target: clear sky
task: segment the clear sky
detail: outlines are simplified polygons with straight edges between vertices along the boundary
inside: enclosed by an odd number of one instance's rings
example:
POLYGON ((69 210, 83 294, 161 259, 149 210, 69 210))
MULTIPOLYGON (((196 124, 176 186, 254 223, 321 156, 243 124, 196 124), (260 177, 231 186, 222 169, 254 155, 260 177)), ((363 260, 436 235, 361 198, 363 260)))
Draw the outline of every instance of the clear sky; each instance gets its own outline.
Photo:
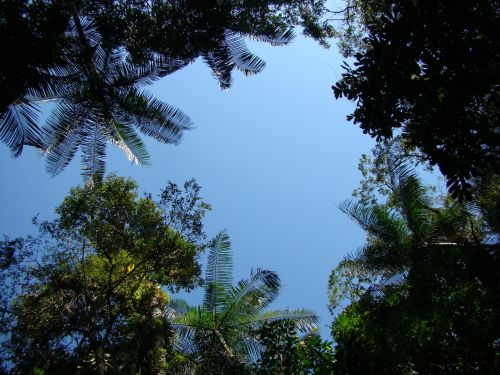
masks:
MULTIPOLYGON (((334 100, 330 86, 340 77, 342 59, 333 48, 326 50, 310 39, 299 37, 289 46, 275 47, 259 43, 249 43, 251 50, 265 60, 267 65, 262 73, 249 78, 235 71, 233 87, 228 91, 222 92, 209 70, 200 60, 151 86, 150 90, 160 99, 183 110, 192 118, 196 128, 186 133, 180 146, 163 145, 145 137, 153 165, 145 168, 130 165, 125 156, 109 145, 106 171, 134 179, 139 183, 141 191, 156 194, 170 180, 180 184, 194 176, 202 187, 202 197, 214 207, 206 219, 206 231, 211 237, 222 229, 227 229, 234 251, 235 281, 248 277, 252 268, 264 268, 278 272, 283 284, 282 293, 272 308, 310 308, 321 316, 320 326, 323 336, 328 337, 331 318, 327 309, 326 287, 330 271, 347 252, 353 251, 364 243, 364 234, 335 207, 343 200, 348 199, 361 178, 356 166, 360 155, 369 151, 374 142, 357 127, 345 121, 345 117, 352 109, 352 103, 334 100)), ((71 186, 81 184, 79 159, 75 159, 62 174, 52 178, 45 174, 45 162, 36 151, 27 149, 19 159, 12 159, 7 148, 0 144, 0 164, 2 179, 0 199, 0 233, 13 237, 33 233, 31 218, 38 212, 42 218, 53 218, 53 210, 62 200, 71 186)), ((200 292, 187 297, 190 304, 202 303, 200 292)))

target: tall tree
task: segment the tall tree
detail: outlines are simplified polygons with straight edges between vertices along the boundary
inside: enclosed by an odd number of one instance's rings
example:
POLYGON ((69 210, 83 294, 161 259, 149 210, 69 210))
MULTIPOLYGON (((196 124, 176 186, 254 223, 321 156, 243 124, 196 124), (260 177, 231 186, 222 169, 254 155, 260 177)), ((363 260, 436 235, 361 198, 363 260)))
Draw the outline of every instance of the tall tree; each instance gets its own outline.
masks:
POLYGON ((245 371, 245 365, 258 356, 261 350, 257 329, 267 322, 280 321, 286 319, 293 321, 295 330, 307 332, 316 326, 317 316, 309 310, 264 311, 279 295, 280 281, 276 273, 260 269, 252 271, 249 279, 240 281, 236 286, 232 286, 232 258, 229 237, 222 231, 216 236, 211 244, 204 282, 205 295, 203 305, 192 308, 182 301, 172 301, 173 327, 177 334, 176 347, 194 359, 196 374, 204 374, 235 373, 245 371))
POLYGON ((184 130, 191 128, 191 121, 184 113, 152 97, 152 95, 139 89, 159 78, 161 74, 171 68, 170 63, 159 58, 155 61, 136 65, 126 61, 122 51, 116 49, 105 50, 100 36, 91 24, 82 24, 75 16, 75 40, 67 54, 68 63, 72 68, 73 83, 57 96, 58 103, 48 121, 45 140, 47 157, 47 171, 52 175, 59 174, 71 160, 79 147, 82 152, 82 173, 85 179, 95 177, 100 178, 104 172, 106 143, 113 143, 124 152, 133 163, 143 165, 149 163, 149 156, 143 142, 136 132, 135 128, 163 143, 178 143, 184 130))
POLYGON ((51 222, 39 222, 40 236, 2 242, 1 275, 4 292, 2 298, 2 359, 10 364, 14 372, 27 373, 35 367, 50 373, 106 373, 111 372, 157 374, 165 372, 172 334, 164 313, 169 297, 164 288, 191 288, 197 283, 199 274, 197 258, 204 235, 198 224, 205 208, 199 198, 194 181, 186 185, 186 193, 177 195, 178 188, 172 184, 164 193, 165 198, 158 204, 149 197, 137 198, 137 186, 133 181, 111 176, 92 187, 74 188, 57 209, 58 218, 51 222), (181 206, 187 207, 194 203, 179 219, 177 208, 181 206))
POLYGON ((378 139, 390 138, 395 134, 401 134, 407 147, 420 150, 431 165, 437 165, 448 181, 449 190, 456 198, 470 197, 470 183, 474 177, 482 175, 489 169, 498 170, 499 160, 499 116, 500 44, 496 35, 500 24, 500 3, 496 1, 463 1, 458 4, 442 1, 387 0, 383 2, 383 9, 367 26, 366 48, 355 55, 356 61, 353 67, 345 66, 345 72, 333 88, 336 98, 345 97, 356 102, 356 110, 347 118, 360 126, 363 131, 378 139))
POLYGON ((104 170, 104 151, 106 142, 114 143, 126 152, 130 159, 141 164, 148 163, 148 156, 142 142, 135 132, 133 126, 162 142, 175 143, 191 123, 186 116, 142 92, 138 88, 185 66, 200 56, 207 63, 223 89, 230 88, 232 71, 237 68, 247 75, 259 73, 264 67, 264 61, 250 52, 244 42, 246 37, 275 45, 288 44, 293 37, 292 26, 302 24, 306 33, 323 42, 330 34, 330 28, 320 20, 324 13, 324 0, 298 1, 200 1, 194 0, 148 1, 38 1, 8 0, 0 13, 0 30, 4 31, 1 45, 12 52, 0 67, 0 139, 10 147, 15 157, 21 154, 23 145, 37 146, 48 152, 49 172, 56 175, 70 161, 77 148, 81 146, 83 157, 84 177, 94 174, 101 176, 104 170), (37 116, 37 104, 46 100, 56 100, 60 102, 48 124, 48 137, 43 139, 37 116))
POLYGON ((496 281, 500 273, 500 239, 477 206, 464 205, 445 197, 441 205, 435 206, 419 180, 412 172, 402 166, 395 174, 397 178, 390 205, 350 202, 342 204, 340 208, 368 233, 368 243, 356 253, 344 259, 331 274, 329 288, 332 311, 339 314, 334 321, 331 331, 336 343, 335 371, 350 373, 401 373, 466 374, 476 372, 491 374, 498 372, 500 321, 495 311, 499 310, 500 290, 496 281))

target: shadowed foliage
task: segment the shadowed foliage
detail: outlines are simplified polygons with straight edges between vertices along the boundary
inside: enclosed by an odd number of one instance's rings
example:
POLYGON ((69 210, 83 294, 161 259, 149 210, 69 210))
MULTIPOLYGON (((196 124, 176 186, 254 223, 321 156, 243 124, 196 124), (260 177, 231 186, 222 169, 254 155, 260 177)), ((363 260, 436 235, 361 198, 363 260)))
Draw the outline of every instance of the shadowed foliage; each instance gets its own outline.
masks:
POLYGON ((500 26, 500 5, 498 1, 477 1, 471 0, 452 3, 447 1, 407 0, 389 0, 382 2, 385 9, 368 24, 368 32, 364 49, 355 55, 354 68, 346 65, 342 78, 332 88, 337 99, 343 97, 356 102, 356 110, 347 118, 360 126, 363 131, 378 139, 386 139, 400 133, 407 148, 419 150, 431 165, 436 165, 447 179, 449 192, 460 199, 471 198, 471 183, 473 177, 480 176, 489 169, 498 170, 500 137, 499 124, 500 47, 497 31, 500 26))
POLYGON ((486 201, 498 196, 499 186, 489 182, 479 189, 474 202, 464 205, 444 196, 439 206, 433 205, 431 197, 414 173, 403 165, 400 169, 392 172, 395 180, 388 204, 346 202, 339 207, 367 233, 367 244, 340 262, 330 276, 329 291, 332 312, 336 315, 332 327, 332 334, 336 343, 334 371, 350 373, 376 373, 399 374, 403 373, 462 374, 474 373, 495 374, 500 368, 498 364, 500 332, 500 322, 498 315, 500 291, 497 280, 500 274, 500 253, 499 234, 489 223, 494 206, 485 209, 475 203, 482 200, 481 196, 488 197, 486 201))
POLYGON ((293 25, 303 25, 305 33, 324 43, 331 29, 320 20, 325 13, 324 0, 298 1, 261 1, 205 0, 133 1, 38 1, 6 0, 0 11, 1 48, 9 52, 0 64, 0 140, 10 148, 13 156, 19 156, 25 144, 42 149, 47 155, 47 170, 52 175, 59 173, 71 161, 77 150, 81 150, 84 179, 101 178, 104 172, 106 143, 116 144, 135 164, 149 164, 149 156, 136 130, 165 143, 179 143, 183 131, 191 127, 189 117, 141 90, 155 80, 177 71, 200 57, 207 63, 222 89, 228 89, 232 81, 232 71, 237 69, 248 75, 258 74, 266 66, 263 60, 250 52, 245 43, 246 38, 276 45, 285 45, 293 39, 293 25), (47 101, 58 102, 43 130, 39 120, 40 104, 47 101))

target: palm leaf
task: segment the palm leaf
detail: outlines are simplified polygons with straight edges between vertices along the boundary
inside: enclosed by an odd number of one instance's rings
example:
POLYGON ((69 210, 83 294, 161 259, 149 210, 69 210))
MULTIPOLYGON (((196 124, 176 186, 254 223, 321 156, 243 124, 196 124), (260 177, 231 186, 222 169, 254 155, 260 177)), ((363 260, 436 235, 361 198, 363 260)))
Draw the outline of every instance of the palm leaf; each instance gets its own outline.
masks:
POLYGON ((176 71, 186 66, 195 60, 189 59, 172 58, 162 55, 158 55, 153 58, 153 63, 158 67, 159 77, 163 77, 176 71))
POLYGON ((261 343, 257 337, 251 337, 247 336, 243 338, 243 342, 247 353, 251 363, 255 363, 261 356, 261 354, 265 349, 264 345, 261 343))
POLYGON ((194 307, 189 306, 184 302, 179 300, 171 301, 170 308, 175 312, 170 314, 170 322, 171 326, 175 332, 174 344, 180 351, 190 353, 196 352, 198 348, 197 341, 200 337, 211 332, 213 328, 212 321, 210 315, 202 306, 194 307))
POLYGON ((235 65, 233 60, 229 53, 227 45, 224 40, 216 50, 210 51, 202 54, 203 59, 211 69, 214 76, 217 79, 222 90, 227 90, 230 88, 232 81, 231 73, 235 65))
POLYGON ((45 142, 47 146, 46 154, 47 162, 46 169, 49 174, 54 176, 61 172, 73 158, 82 140, 82 135, 80 131, 84 128, 87 120, 87 115, 86 108, 82 106, 76 105, 63 101, 53 110, 44 129, 45 142))
POLYGON ((262 59, 257 56, 252 54, 248 49, 244 40, 241 36, 236 33, 229 31, 225 31, 225 37, 231 59, 235 66, 240 70, 246 75, 253 75, 258 73, 262 71, 265 67, 265 63, 262 59))
POLYGON ((285 27, 278 26, 272 25, 267 25, 267 26, 258 28, 246 33, 238 32, 241 35, 257 41, 271 44, 273 46, 280 46, 289 44, 295 36, 293 30, 289 28, 285 27))
POLYGON ((105 172, 106 140, 106 135, 102 124, 101 123, 102 119, 97 118, 96 120, 86 122, 86 126, 82 128, 80 132, 82 140, 80 144, 82 151, 82 174, 85 180, 100 180, 105 172))
POLYGON ((430 221, 430 213, 429 209, 430 205, 430 200, 427 195, 425 189, 418 178, 414 173, 404 173, 400 175, 400 179, 395 195, 402 214, 408 227, 411 231, 416 239, 422 239, 427 237, 430 221))
POLYGON ((353 201, 344 201, 339 205, 339 209, 347 215, 363 229, 371 235, 383 240, 398 243, 408 236, 408 230, 405 223, 396 213, 391 211, 384 207, 376 205, 368 205, 353 201))
POLYGON ((18 157, 22 152, 24 145, 29 145, 44 149, 44 144, 42 140, 40 128, 38 126, 38 114, 39 110, 36 104, 23 99, 18 103, 8 106, 5 112, 1 114, 0 121, 0 140, 7 144, 11 151, 14 157, 18 157))
MULTIPOLYGON (((156 99, 150 94, 132 89, 118 102, 120 109, 126 113, 127 119, 130 123, 134 123, 138 129, 146 135, 150 136, 163 143, 179 143, 184 130, 192 128, 192 123, 188 116, 181 111, 168 105, 156 99)), ((115 116, 120 116, 120 113, 116 113, 115 116)))
POLYGON ((214 316, 220 311, 224 303, 226 293, 230 290, 233 279, 233 260, 230 239, 225 231, 220 231, 211 242, 209 246, 209 253, 205 278, 205 288, 204 305, 207 310, 212 312, 214 316))
POLYGON ((110 137, 112 143, 125 153, 127 157, 133 164, 137 164, 142 166, 150 164, 150 157, 145 145, 139 135, 135 131, 131 125, 123 122, 119 122, 115 119, 113 119, 114 127, 110 137))
POLYGON ((161 68, 156 61, 150 61, 137 65, 123 60, 123 58, 111 66, 109 77, 110 84, 117 88, 134 86, 135 88, 142 86, 151 84, 160 77, 161 68))
POLYGON ((313 330, 317 329, 318 317, 315 313, 310 310, 304 309, 299 309, 295 310, 280 310, 268 311, 257 314, 256 315, 238 322, 236 324, 229 326, 232 328, 240 328, 243 326, 251 327, 251 330, 256 330, 265 323, 283 320, 292 320, 295 324, 295 329, 300 332, 305 333, 311 332, 313 330))
POLYGON ((277 298, 281 284, 278 275, 274 272, 266 270, 259 269, 252 271, 249 280, 242 280, 226 294, 224 302, 224 308, 221 314, 219 325, 230 324, 243 316, 253 315, 258 313, 268 306, 272 302, 277 298))

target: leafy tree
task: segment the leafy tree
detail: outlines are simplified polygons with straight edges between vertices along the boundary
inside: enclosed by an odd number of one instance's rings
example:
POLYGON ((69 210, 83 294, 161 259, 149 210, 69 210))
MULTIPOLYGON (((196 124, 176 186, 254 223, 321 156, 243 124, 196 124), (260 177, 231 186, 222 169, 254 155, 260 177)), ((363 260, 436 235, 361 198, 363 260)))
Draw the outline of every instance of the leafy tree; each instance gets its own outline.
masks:
MULTIPOLYGON (((397 136, 391 139, 387 139, 376 143, 375 147, 371 151, 371 155, 362 154, 358 165, 358 169, 361 173, 363 178, 360 183, 360 187, 354 190, 352 194, 361 204, 379 204, 385 198, 384 205, 393 206, 397 202, 392 202, 392 199, 395 195, 399 179, 398 177, 403 165, 416 167, 420 166, 427 171, 431 173, 432 169, 425 161, 425 157, 416 151, 412 152, 406 148, 401 136, 397 136)), ((435 186, 426 186, 425 188, 431 190, 435 190, 435 186)))
POLYGON ((3 360, 9 362, 14 372, 27 373, 36 367, 48 373, 134 373, 157 374, 164 373, 168 367, 168 358, 175 358, 171 349, 172 332, 164 312, 170 296, 161 288, 191 288, 198 282, 199 270, 197 258, 204 235, 198 223, 206 208, 199 197, 195 181, 186 183, 186 194, 181 194, 177 186, 171 184, 163 193, 163 197, 158 205, 150 196, 137 198, 137 185, 131 180, 110 176, 98 185, 74 188, 57 209, 58 218, 51 222, 37 222, 40 236, 2 241, 1 274, 4 291, 1 301, 2 312, 3 360), (191 208, 181 219, 175 210, 182 206, 191 208))
POLYGON ((301 339, 296 332, 295 322, 288 320, 281 320, 265 323, 258 331, 260 342, 266 347, 258 361, 254 366, 254 372, 257 374, 289 374, 293 375, 318 374, 332 374, 333 368, 333 348, 331 343, 322 340, 318 333, 310 333, 301 339))
MULTIPOLYGON (((432 201, 416 176, 402 166, 397 172, 396 190, 391 193, 393 206, 352 202, 343 203, 340 208, 368 233, 368 243, 356 253, 343 260, 332 273, 329 285, 330 299, 334 313, 347 299, 350 303, 334 320, 332 331, 336 344, 334 370, 340 373, 402 373, 463 374, 478 373, 493 374, 498 372, 500 321, 498 317, 500 290, 496 281, 500 273, 500 246, 497 235, 477 208, 461 204, 448 198, 438 207, 431 205, 432 201)), ((498 185, 492 188, 498 192, 498 185)))
POLYGON ((140 164, 148 163, 148 155, 134 128, 165 143, 175 143, 190 125, 190 121, 185 115, 138 89, 185 66, 200 56, 208 64, 222 88, 230 88, 232 71, 237 68, 247 75, 257 74, 265 67, 264 61, 250 52, 245 43, 245 37, 276 45, 288 44, 293 37, 292 26, 302 24, 306 33, 323 42, 331 33, 329 27, 321 21, 324 11, 324 0, 297 1, 200 1, 196 0, 142 1, 36 1, 8 0, 0 13, 0 28, 8 37, 2 38, 2 46, 14 52, 0 67, 0 85, 2 92, 0 107, 0 139, 10 147, 14 156, 20 156, 24 144, 41 148, 48 153, 48 169, 51 174, 59 173, 72 158, 77 149, 81 147, 85 178, 95 173, 98 177, 104 173, 105 147, 107 142, 114 143, 126 153, 130 159, 140 164), (44 138, 37 119, 38 103, 53 99, 59 102, 47 127, 48 135, 44 138))
POLYGON ((173 326, 177 334, 176 347, 181 351, 191 356, 195 365, 194 373, 225 374, 244 372, 250 360, 257 358, 262 349, 255 331, 265 323, 287 319, 293 321, 294 330, 308 331, 316 326, 317 315, 307 310, 264 311, 278 295, 281 283, 276 273, 260 269, 252 271, 249 279, 240 281, 236 286, 232 286, 232 257, 229 239, 226 233, 220 232, 211 243, 204 283, 205 293, 203 305, 192 308, 182 301, 172 301, 173 326))
POLYGON ((400 133, 409 149, 418 149, 426 158, 431 165, 437 165, 446 178, 449 189, 453 196, 461 198, 470 197, 470 185, 473 177, 480 176, 487 170, 497 170, 499 157, 498 105, 500 73, 499 64, 500 45, 496 33, 499 23, 498 1, 463 1, 458 4, 442 1, 387 0, 383 2, 383 10, 367 26, 366 48, 355 55, 356 61, 354 67, 345 66, 343 77, 332 87, 336 98, 345 97, 356 102, 356 110, 347 118, 360 126, 363 131, 378 139, 386 139, 400 133))

